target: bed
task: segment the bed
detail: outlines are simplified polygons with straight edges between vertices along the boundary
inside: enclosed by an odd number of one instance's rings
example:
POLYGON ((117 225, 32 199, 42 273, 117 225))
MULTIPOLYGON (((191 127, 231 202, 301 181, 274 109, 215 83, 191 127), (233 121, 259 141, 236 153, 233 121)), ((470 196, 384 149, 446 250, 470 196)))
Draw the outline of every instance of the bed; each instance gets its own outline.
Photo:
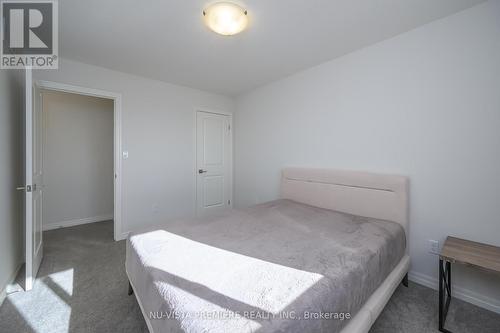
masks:
POLYGON ((281 199, 240 210, 232 210, 212 217, 172 221, 162 228, 131 234, 127 242, 126 269, 131 288, 137 299, 150 332, 338 332, 347 333, 368 331, 401 281, 406 280, 409 264, 407 239, 408 231, 408 181, 406 177, 362 172, 320 169, 288 168, 282 171, 281 188, 281 199))

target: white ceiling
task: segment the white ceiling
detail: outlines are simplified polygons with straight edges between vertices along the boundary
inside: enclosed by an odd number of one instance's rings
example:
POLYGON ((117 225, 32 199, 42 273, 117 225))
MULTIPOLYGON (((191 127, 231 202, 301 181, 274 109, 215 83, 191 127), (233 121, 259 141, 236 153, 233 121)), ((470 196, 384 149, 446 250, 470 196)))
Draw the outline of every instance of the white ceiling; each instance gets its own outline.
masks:
POLYGON ((211 1, 195 0, 59 0, 60 22, 60 52, 62 57, 164 81, 228 95, 236 95, 261 85, 385 39, 477 4, 484 0, 259 0, 235 1, 247 9, 250 17, 250 27, 241 34, 230 37, 219 36, 207 29, 202 22, 202 10, 211 1))

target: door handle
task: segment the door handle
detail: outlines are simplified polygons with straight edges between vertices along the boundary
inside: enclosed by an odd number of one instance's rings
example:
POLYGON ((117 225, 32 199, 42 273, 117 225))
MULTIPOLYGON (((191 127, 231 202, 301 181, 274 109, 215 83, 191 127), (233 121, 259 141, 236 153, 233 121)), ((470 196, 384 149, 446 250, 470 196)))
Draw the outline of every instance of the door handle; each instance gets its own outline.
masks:
POLYGON ((199 169, 198 172, 200 174, 207 173, 207 170, 199 169))
POLYGON ((16 190, 21 191, 31 192, 36 190, 36 184, 32 185, 29 185, 16 187, 16 190))

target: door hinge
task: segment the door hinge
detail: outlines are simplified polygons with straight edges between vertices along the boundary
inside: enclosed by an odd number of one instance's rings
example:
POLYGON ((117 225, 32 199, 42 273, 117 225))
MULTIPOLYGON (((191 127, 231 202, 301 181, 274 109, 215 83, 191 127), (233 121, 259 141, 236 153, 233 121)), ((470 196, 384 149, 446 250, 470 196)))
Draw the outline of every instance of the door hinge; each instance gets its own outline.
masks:
POLYGON ((229 123, 228 127, 228 131, 232 130, 231 129, 231 125, 229 123))
POLYGON ((229 201, 228 199, 228 205, 232 204, 231 203, 230 199, 229 201))

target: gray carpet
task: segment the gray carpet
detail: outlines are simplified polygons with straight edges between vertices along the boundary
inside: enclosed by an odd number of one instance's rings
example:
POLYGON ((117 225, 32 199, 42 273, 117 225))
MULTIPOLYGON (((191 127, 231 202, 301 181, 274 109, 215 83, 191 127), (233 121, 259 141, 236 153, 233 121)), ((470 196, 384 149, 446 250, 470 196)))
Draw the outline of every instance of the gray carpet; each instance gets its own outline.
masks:
MULTIPOLYGON (((45 256, 34 289, 29 292, 19 292, 9 295, 0 309, 0 332, 48 332, 52 333, 67 332, 148 332, 135 298, 127 296, 127 279, 124 268, 125 242, 113 242, 113 222, 97 223, 45 232, 45 256)), ((426 332, 437 332, 437 295, 436 291, 410 282, 409 288, 399 287, 370 332, 376 333, 405 332, 417 333, 426 332)), ((500 332, 500 315, 493 313, 453 298, 446 326, 454 332, 500 332)))

